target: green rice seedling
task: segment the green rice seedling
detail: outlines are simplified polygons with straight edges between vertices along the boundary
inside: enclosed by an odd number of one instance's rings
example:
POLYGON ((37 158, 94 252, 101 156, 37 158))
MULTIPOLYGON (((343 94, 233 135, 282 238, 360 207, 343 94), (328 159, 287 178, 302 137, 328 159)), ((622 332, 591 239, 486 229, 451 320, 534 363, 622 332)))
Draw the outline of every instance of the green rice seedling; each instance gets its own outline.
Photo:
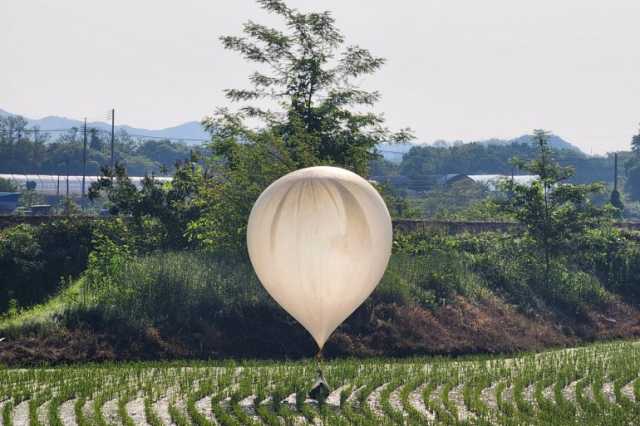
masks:
POLYGON ((312 405, 306 403, 306 396, 310 392, 309 386, 305 386, 299 383, 294 387, 296 397, 295 402, 296 411, 302 415, 307 422, 314 423, 317 418, 321 416, 320 411, 313 408, 312 405))
POLYGON ((448 412, 450 416, 442 416, 450 420, 454 424, 458 422, 458 411, 456 406, 449 398, 449 394, 453 388, 453 387, 457 385, 457 380, 452 378, 444 384, 440 393, 440 398, 444 409, 448 412))
POLYGON ((48 416, 48 421, 50 426, 63 426, 62 420, 59 415, 59 409, 62 401, 59 395, 57 395, 51 399, 47 410, 48 416))
POLYGON ((401 382, 399 379, 397 379, 387 384, 383 391, 380 394, 380 403, 382 411, 391 422, 397 424, 401 425, 405 423, 405 419, 403 414, 399 411, 392 407, 390 400, 390 395, 400 386, 401 382))
POLYGON ((164 426, 162 420, 158 417, 153 408, 151 399, 147 397, 144 400, 144 409, 145 419, 148 424, 152 426, 164 426))
POLYGON ((496 400, 497 406, 501 413, 505 416, 514 416, 514 407, 504 396, 509 385, 509 382, 505 381, 500 381, 496 386, 496 400))
MULTIPOLYGON (((198 389, 188 395, 186 407, 187 408, 187 412, 193 424, 200 426, 210 426, 214 424, 214 422, 210 420, 204 415, 197 410, 196 402, 214 393, 214 387, 211 381, 207 380, 203 380, 198 389)), ((212 409, 213 410, 214 401, 212 397, 212 409)))
POLYGON ((487 406, 481 399, 482 390, 490 387, 492 382, 490 377, 479 370, 475 377, 466 382, 463 389, 464 402, 466 406, 476 417, 475 424, 482 425, 489 425, 493 423, 493 414, 487 406))
POLYGON ((636 379, 633 386, 633 390, 634 396, 636 401, 640 401, 640 379, 636 379))
POLYGON ((74 407, 74 411, 76 422, 78 426, 89 426, 92 424, 91 419, 87 418, 84 413, 83 410, 86 400, 84 395, 76 400, 74 407))
POLYGON ((240 406, 239 402, 250 394, 245 393, 235 393, 231 396, 230 405, 231 411, 240 424, 251 426, 258 426, 258 423, 249 415, 245 412, 245 410, 240 406))
MULTIPOLYGON (((217 395, 212 398, 211 402, 212 406, 212 411, 215 417, 220 424, 224 426, 237 426, 241 423, 237 420, 221 406, 222 395, 217 395)), ((202 424, 205 425, 209 423, 203 422, 202 424)))
POLYGON ((409 400, 409 396, 414 392, 424 383, 425 377, 420 375, 412 380, 411 382, 403 387, 400 393, 400 398, 402 406, 404 410, 407 414, 407 422, 414 424, 418 424, 426 422, 426 418, 411 404, 409 400))
POLYGON ((270 426, 279 426, 280 422, 278 416, 269 408, 269 404, 259 404, 256 409, 256 412, 261 419, 264 423, 270 426))
POLYGON ((425 404, 430 411, 434 413, 438 422, 447 425, 452 425, 456 423, 456 419, 452 415, 445 407, 442 403, 442 401, 438 402, 438 397, 442 394, 442 389, 438 393, 438 388, 440 384, 438 381, 431 381, 423 393, 423 399, 425 404))
POLYGON ((525 417, 533 417, 535 413, 532 404, 527 401, 524 397, 524 388, 532 384, 525 378, 521 378, 516 380, 514 384, 513 395, 514 400, 519 413, 525 417))
POLYGON ((12 412, 13 410, 14 405, 13 401, 10 401, 5 403, 2 409, 2 424, 5 426, 13 426, 12 412))
POLYGON ((587 390, 591 388, 591 378, 584 378, 577 383, 575 393, 576 391, 576 401, 582 412, 584 417, 589 417, 593 416, 598 413, 599 409, 597 405, 586 396, 587 390))
POLYGON ((135 423, 131 417, 128 413, 126 407, 127 403, 130 401, 131 397, 129 396, 121 396, 118 400, 118 415, 121 421, 124 426, 135 426, 135 423))
POLYGON ((41 398, 36 398, 34 399, 30 399, 28 404, 29 420, 29 424, 35 426, 43 426, 39 420, 37 410, 41 404, 42 400, 41 398))
POLYGON ((178 426, 188 426, 192 424, 187 417, 179 410, 173 402, 171 402, 168 407, 169 414, 172 421, 174 423, 178 426))
POLYGON ((124 425, 134 424, 127 414, 127 403, 137 396, 142 399, 147 422, 153 426, 162 424, 154 410, 154 402, 169 398, 169 414, 175 424, 211 425, 215 420, 202 411, 203 398, 211 398, 211 410, 220 425, 295 424, 303 417, 309 423, 321 422, 326 425, 358 425, 387 424, 418 425, 431 421, 413 405, 415 395, 420 394, 427 409, 436 416, 433 424, 524 425, 562 425, 579 423, 586 425, 640 424, 640 402, 632 393, 638 391, 638 371, 640 367, 640 346, 621 342, 518 356, 506 359, 484 356, 455 359, 439 358, 346 360, 327 361, 324 366, 325 376, 339 393, 339 403, 318 405, 304 400, 316 375, 314 366, 306 362, 282 362, 252 361, 232 362, 204 361, 86 365, 63 367, 0 370, 0 409, 3 425, 11 423, 11 416, 29 416, 31 424, 38 424, 46 413, 48 424, 59 426, 62 408, 67 401, 71 401, 78 426, 103 424, 107 408, 116 403, 118 415, 124 425), (259 421, 255 420, 249 406, 239 403, 253 395, 259 421), (296 395, 295 406, 280 402, 292 393, 296 395))
POLYGON ((347 386, 340 392, 339 407, 343 408, 347 402, 348 399, 353 389, 352 386, 347 386))
POLYGON ((107 396, 104 394, 99 394, 94 400, 92 405, 93 411, 93 421, 96 425, 101 426, 109 426, 106 420, 104 417, 102 408, 107 400, 107 396))

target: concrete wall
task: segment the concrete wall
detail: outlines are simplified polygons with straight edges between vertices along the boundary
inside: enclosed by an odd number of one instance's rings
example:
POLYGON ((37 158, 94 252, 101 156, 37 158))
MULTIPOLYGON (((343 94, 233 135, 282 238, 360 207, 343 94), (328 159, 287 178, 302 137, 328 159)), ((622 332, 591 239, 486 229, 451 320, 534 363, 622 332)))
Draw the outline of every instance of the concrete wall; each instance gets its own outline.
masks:
POLYGON ((416 220, 408 219, 395 219, 393 223, 394 230, 402 232, 418 232, 431 231, 442 232, 448 234, 456 234, 466 232, 476 233, 487 232, 510 232, 516 230, 522 226, 518 224, 506 222, 483 222, 461 221, 416 220))
MULTIPOLYGON (((24 224, 37 225, 49 222, 56 219, 62 219, 66 216, 27 216, 5 215, 0 215, 0 229, 6 228, 20 224, 24 224)), ((78 221, 91 221, 104 219, 99 217, 91 216, 74 216, 71 220, 78 221)))
MULTIPOLYGON (((466 232, 474 233, 491 232, 512 232, 521 229, 522 225, 512 222, 485 222, 463 221, 446 221, 415 219, 397 219, 392 222, 395 231, 408 232, 434 231, 443 232, 449 234, 454 234, 466 232)), ((616 222, 613 226, 630 231, 640 231, 640 222, 616 222)))

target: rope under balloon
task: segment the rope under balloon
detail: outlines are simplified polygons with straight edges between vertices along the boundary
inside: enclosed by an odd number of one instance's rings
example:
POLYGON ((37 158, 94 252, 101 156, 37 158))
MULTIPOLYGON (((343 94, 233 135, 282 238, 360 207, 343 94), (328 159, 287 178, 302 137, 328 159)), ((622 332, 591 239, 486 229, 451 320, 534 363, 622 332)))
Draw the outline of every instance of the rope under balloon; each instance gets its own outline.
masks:
POLYGON ((322 348, 320 348, 317 353, 315 357, 316 361, 317 371, 319 375, 319 376, 323 376, 322 364, 323 360, 322 348))

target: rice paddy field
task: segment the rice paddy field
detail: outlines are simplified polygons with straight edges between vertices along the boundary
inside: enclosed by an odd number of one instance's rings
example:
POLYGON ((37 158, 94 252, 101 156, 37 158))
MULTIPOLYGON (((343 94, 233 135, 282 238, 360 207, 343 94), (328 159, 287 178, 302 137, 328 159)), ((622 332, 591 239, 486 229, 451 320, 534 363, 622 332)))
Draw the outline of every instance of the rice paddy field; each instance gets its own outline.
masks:
POLYGON ((317 401, 305 397, 316 378, 316 365, 313 361, 299 362, 207 362, 102 364, 35 369, 0 369, 0 409, 2 425, 231 425, 286 425, 290 424, 355 425, 473 424, 538 425, 640 425, 640 344, 632 342, 617 342, 511 357, 439 358, 356 360, 325 361, 323 368, 327 380, 333 389, 327 400, 317 401))

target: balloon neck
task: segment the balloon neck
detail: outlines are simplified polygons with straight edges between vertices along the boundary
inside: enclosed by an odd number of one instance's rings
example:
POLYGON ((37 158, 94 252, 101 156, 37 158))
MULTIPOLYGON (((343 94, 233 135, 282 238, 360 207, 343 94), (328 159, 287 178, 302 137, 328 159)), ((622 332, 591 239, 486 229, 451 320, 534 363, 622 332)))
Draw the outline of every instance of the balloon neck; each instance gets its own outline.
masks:
POLYGON ((323 359, 322 348, 320 348, 317 353, 315 357, 317 366, 317 370, 319 374, 322 374, 322 365, 323 359))

